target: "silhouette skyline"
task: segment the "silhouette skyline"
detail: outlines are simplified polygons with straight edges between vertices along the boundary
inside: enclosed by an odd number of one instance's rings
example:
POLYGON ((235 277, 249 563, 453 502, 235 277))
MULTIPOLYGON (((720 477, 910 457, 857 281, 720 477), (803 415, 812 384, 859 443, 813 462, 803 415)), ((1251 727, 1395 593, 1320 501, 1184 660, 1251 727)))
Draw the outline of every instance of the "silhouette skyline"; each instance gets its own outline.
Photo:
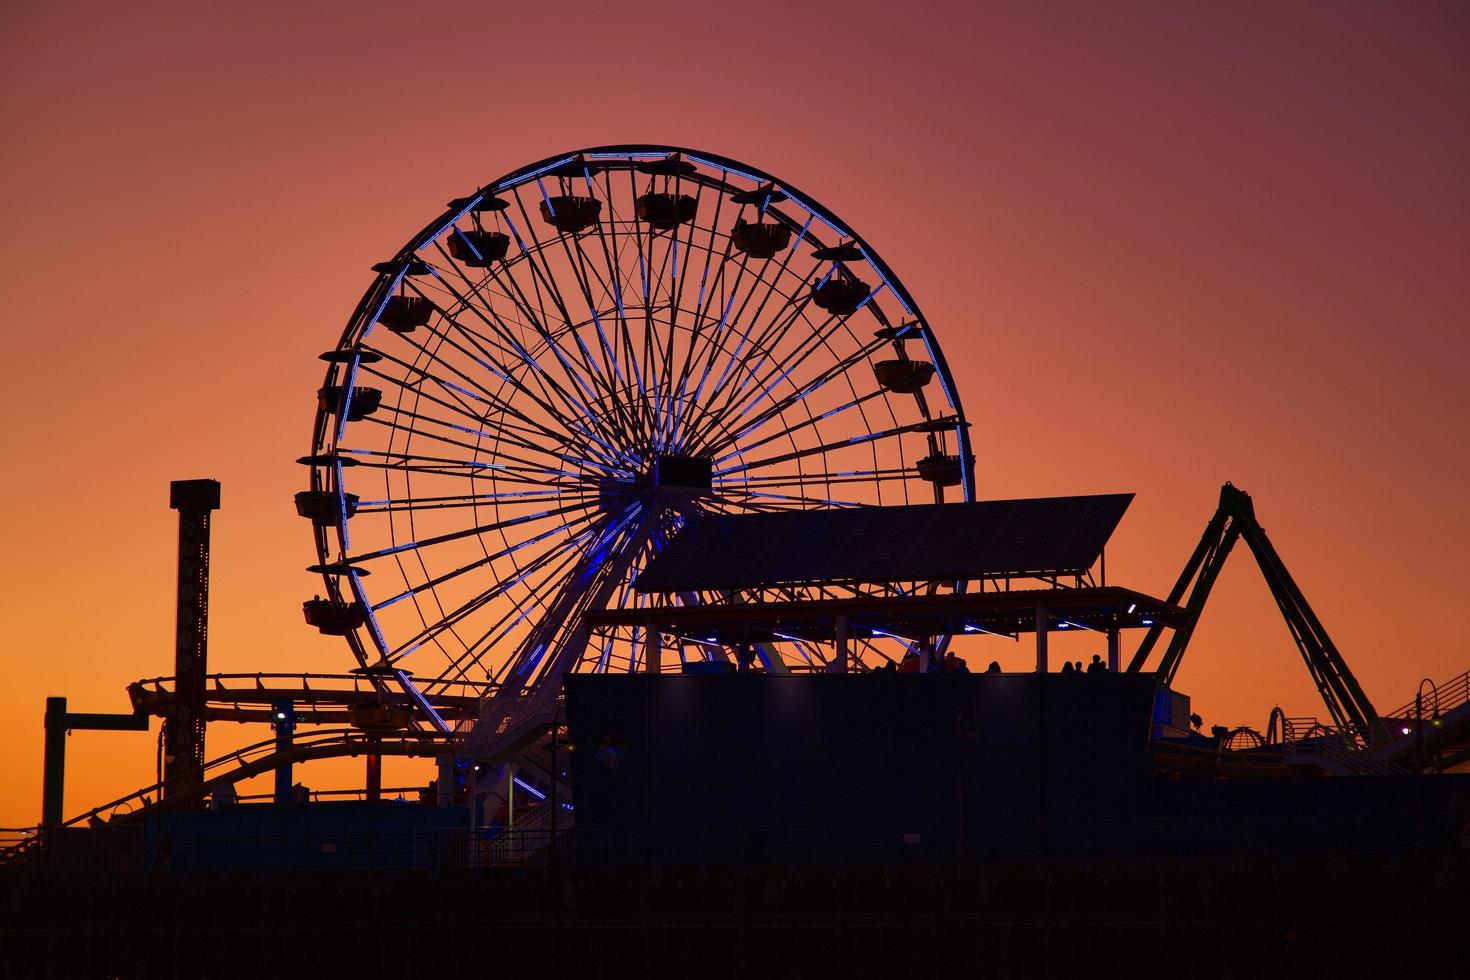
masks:
MULTIPOLYGON (((1122 492, 1139 494, 1108 549, 1108 579, 1162 596, 1186 560, 1226 479, 1251 492, 1275 542, 1369 694, 1384 707, 1404 702, 1420 679, 1462 672, 1469 655, 1457 563, 1470 541, 1464 519, 1470 236, 1470 19, 1461 5, 1292 4, 1250 13, 1152 4, 1000 11, 940 4, 913 18, 886 4, 831 11, 648 4, 634 14, 587 8, 466 10, 435 4, 333 10, 72 7, 7 11, 0 102, 7 133, 3 278, 13 375, 1 390, 13 454, 2 494, 11 529, 0 575, 8 631, 0 702, 11 743, 0 769, 0 826, 32 824, 40 814, 43 699, 63 694, 78 711, 126 711, 126 683, 171 672, 175 515, 168 509, 168 481, 207 475, 222 481, 224 504, 214 520, 210 671, 343 671, 354 665, 344 644, 303 624, 299 604, 316 589, 309 525, 294 514, 322 363, 378 263, 455 197, 520 164, 568 147, 644 139, 723 152, 791 180, 839 213, 879 249, 936 325, 971 421, 979 499, 1122 492)), ((1272 706, 1316 712, 1315 693, 1268 592, 1246 560, 1226 568, 1177 682, 1207 722, 1263 725, 1272 706)), ((153 780, 154 731, 76 735, 68 755, 67 814, 153 780)), ((970 662, 1024 669, 1029 648, 999 640, 970 662)), ((211 756, 253 737, 243 728, 210 727, 211 756)), ((1057 654, 1087 660, 1085 637, 1057 654)))

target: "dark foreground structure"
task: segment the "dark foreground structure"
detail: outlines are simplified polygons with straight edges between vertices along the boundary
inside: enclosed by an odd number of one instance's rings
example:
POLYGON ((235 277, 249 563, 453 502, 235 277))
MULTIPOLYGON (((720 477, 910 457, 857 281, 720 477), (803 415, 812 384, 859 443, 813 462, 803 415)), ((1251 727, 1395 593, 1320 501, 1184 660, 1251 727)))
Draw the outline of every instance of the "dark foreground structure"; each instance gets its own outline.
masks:
POLYGON ((1185 859, 864 864, 847 866, 751 864, 642 870, 580 868, 558 863, 494 871, 122 876, 6 874, 0 881, 0 938, 9 977, 420 976, 473 971, 480 975, 558 971, 570 977, 863 977, 938 976, 1326 977, 1399 975, 1406 960, 1425 965, 1457 962, 1466 926, 1466 859, 1430 851, 1303 857, 1248 855, 1185 859))
POLYGON ((573 977, 1079 976, 1214 977, 1387 975, 1401 968, 1406 951, 1452 950, 1470 923, 1470 776, 1310 776, 1284 766, 1272 776, 1189 774, 1149 739, 1165 699, 1151 678, 1132 675, 879 674, 784 677, 750 673, 567 678, 567 726, 575 802, 542 801, 575 813, 576 828, 560 833, 474 829, 466 809, 413 803, 241 805, 226 813, 182 812, 80 832, 0 876, 0 933, 9 975, 158 977, 399 975, 558 971, 573 977))

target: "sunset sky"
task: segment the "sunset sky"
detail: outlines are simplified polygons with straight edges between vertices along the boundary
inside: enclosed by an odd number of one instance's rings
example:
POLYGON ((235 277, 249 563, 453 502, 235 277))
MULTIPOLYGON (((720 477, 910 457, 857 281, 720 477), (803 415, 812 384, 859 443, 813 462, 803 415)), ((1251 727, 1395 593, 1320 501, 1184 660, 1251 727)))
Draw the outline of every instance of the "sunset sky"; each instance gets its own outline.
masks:
MULTIPOLYGON (((0 12, 0 293, 4 298, 5 549, 0 554, 0 731, 0 827, 38 820, 44 697, 65 694, 76 711, 127 711, 126 683, 171 672, 175 514, 167 508, 169 480, 212 476, 224 485, 215 531, 210 670, 343 671, 354 665, 344 643, 306 628, 299 603, 319 589, 308 525, 294 514, 322 364, 378 263, 457 197, 529 161, 583 145, 643 141, 689 146, 747 161, 809 192, 872 242, 921 305, 952 365, 976 443, 979 495, 992 498, 1126 491, 1139 494, 1108 552, 1108 581, 1164 595, 1195 543, 1226 479, 1252 493, 1259 517, 1369 694, 1383 710, 1410 700, 1421 678, 1448 679, 1470 668, 1465 498, 1470 456, 1470 8, 1462 3, 669 3, 449 4, 8 3, 0 12)), ((1208 723, 1264 725, 1273 704, 1296 716, 1321 713, 1313 686, 1244 548, 1222 578, 1177 681, 1208 723)), ((152 781, 157 723, 150 733, 76 733, 69 747, 67 815, 152 781)), ((267 734, 213 726, 209 755, 267 734)), ((1027 666, 1030 646, 994 641, 1008 670, 1027 666)))

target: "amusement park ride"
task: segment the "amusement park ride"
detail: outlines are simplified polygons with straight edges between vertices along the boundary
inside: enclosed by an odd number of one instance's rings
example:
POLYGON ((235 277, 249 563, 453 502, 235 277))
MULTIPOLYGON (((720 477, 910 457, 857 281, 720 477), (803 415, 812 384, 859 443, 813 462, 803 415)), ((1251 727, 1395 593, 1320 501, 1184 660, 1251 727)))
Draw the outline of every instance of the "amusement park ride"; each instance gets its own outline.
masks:
POLYGON ((941 346, 945 327, 930 322, 875 250, 843 221, 792 185, 740 162, 674 147, 626 145, 566 153, 511 172, 457 201, 382 263, 326 361, 297 510, 311 525, 322 592, 303 606, 308 625, 345 640, 356 666, 342 675, 208 675, 206 657, 210 513, 221 504, 213 481, 175 482, 172 504, 181 513, 176 674, 130 685, 133 716, 88 716, 50 709, 43 833, 231 802, 235 782, 276 772, 276 803, 290 803, 294 763, 348 755, 367 759, 362 799, 380 799, 383 755, 438 759, 432 804, 468 803, 477 827, 545 809, 553 833, 574 821, 575 788, 555 760, 555 740, 566 740, 565 678, 574 674, 744 673, 803 676, 938 667, 963 633, 1034 637, 1037 672, 1048 672, 1050 635, 1089 630, 1105 638, 1111 671, 1153 677, 1164 712, 1154 714, 1154 764, 1245 771, 1265 766, 1339 775, 1444 770, 1470 759, 1470 674, 1391 712, 1376 711, 1256 520, 1249 496, 1227 484, 1202 539, 1166 598, 1108 585, 1102 555, 1131 495, 978 501, 969 425, 941 346), (1258 563, 1322 698, 1327 721, 1273 716, 1267 731, 1190 732, 1188 702, 1169 691, 1221 566, 1242 538, 1258 563), (66 728, 146 726, 149 715, 164 719, 161 780, 125 798, 63 819, 60 780, 66 728), (207 720, 272 724, 272 737, 211 761, 203 753, 207 720), (1123 634, 1135 629, 1143 638, 1125 661, 1123 634))

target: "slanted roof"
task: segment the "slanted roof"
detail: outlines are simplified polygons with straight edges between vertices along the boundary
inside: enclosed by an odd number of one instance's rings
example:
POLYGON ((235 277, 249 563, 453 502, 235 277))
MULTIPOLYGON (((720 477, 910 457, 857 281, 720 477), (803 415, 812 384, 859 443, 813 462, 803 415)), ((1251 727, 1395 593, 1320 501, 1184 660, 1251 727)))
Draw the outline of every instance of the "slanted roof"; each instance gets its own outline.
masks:
POLYGON ((1010 576, 1060 577, 1084 574, 1094 565, 1132 500, 1132 493, 939 504, 696 516, 650 563, 633 584, 642 593, 756 588, 776 585, 831 581, 870 583, 963 580, 1010 576))

